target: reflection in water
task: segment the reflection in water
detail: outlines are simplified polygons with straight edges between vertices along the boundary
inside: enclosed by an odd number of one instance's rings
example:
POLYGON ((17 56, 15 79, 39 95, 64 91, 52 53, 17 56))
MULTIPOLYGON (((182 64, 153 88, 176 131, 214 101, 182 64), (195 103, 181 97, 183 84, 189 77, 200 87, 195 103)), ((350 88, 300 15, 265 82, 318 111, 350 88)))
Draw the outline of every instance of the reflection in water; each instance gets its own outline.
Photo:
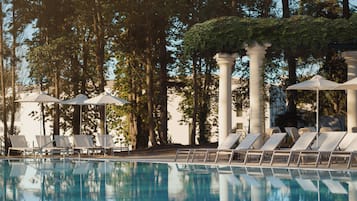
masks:
POLYGON ((0 161, 2 180, 0 184, 3 189, 0 193, 0 200, 43 200, 56 201, 62 200, 75 201, 83 200, 87 201, 96 200, 152 200, 161 201, 210 200, 229 201, 234 200, 243 201, 261 201, 270 200, 299 201, 322 200, 326 201, 339 200, 357 201, 357 172, 351 171, 326 171, 314 170, 255 168, 201 165, 141 163, 129 162, 57 160, 44 159, 40 160, 23 160, 19 161, 13 160, 4 160, 0 161))

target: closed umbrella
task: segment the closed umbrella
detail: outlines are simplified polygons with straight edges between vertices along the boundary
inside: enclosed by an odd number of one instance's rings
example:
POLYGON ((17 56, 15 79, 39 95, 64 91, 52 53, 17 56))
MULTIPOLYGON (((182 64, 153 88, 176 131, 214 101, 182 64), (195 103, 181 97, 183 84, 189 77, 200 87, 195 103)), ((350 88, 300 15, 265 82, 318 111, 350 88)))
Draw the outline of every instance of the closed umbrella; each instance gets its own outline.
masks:
POLYGON ((43 114, 44 116, 43 109, 43 104, 46 103, 56 103, 60 102, 60 100, 54 97, 48 95, 43 92, 39 92, 41 93, 32 93, 26 96, 21 99, 16 101, 17 102, 28 102, 37 103, 41 103, 41 123, 42 121, 40 128, 42 127, 43 131, 44 136, 45 134, 45 130, 44 121, 43 114))
POLYGON ((79 105, 80 107, 80 113, 79 117, 80 117, 79 123, 79 127, 80 133, 78 134, 81 134, 82 115, 82 107, 83 105, 87 105, 88 104, 84 102, 89 99, 88 98, 86 95, 82 94, 78 94, 75 98, 69 99, 61 102, 61 104, 74 105, 79 105))
POLYGON ((319 131, 319 91, 324 90, 335 90, 339 85, 338 83, 328 80, 323 77, 319 75, 316 75, 310 79, 297 84, 292 85, 287 88, 287 90, 309 90, 316 91, 316 131, 319 131))

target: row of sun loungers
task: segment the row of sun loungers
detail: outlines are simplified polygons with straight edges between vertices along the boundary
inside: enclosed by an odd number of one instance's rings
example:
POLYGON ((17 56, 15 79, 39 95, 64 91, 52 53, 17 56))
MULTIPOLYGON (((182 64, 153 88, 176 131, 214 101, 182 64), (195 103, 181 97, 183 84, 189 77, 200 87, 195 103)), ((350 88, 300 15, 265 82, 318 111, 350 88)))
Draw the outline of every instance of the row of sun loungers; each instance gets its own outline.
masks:
POLYGON ((67 155, 75 153, 81 154, 84 153, 89 154, 93 154, 99 152, 107 153, 108 151, 112 154, 118 151, 128 151, 128 147, 116 146, 111 135, 98 135, 97 138, 99 145, 98 147, 93 141, 93 137, 89 135, 73 135, 73 146, 70 140, 69 136, 55 136, 53 141, 50 136, 36 136, 37 147, 30 147, 27 142, 25 136, 21 135, 11 135, 9 137, 11 142, 11 146, 8 151, 8 156, 13 151, 17 151, 21 152, 26 155, 27 153, 34 154, 42 154, 47 153, 54 154, 52 153, 65 154, 67 155))
POLYGON ((280 145, 286 136, 286 133, 273 133, 260 148, 254 147, 257 140, 261 136, 258 134, 247 134, 243 139, 239 140, 242 136, 239 134, 231 134, 215 149, 178 149, 176 153, 175 161, 178 161, 183 158, 188 162, 198 161, 202 158, 198 156, 203 156, 202 162, 213 162, 211 159, 212 155, 216 156, 214 162, 227 161, 229 164, 234 163, 240 163, 244 164, 251 163, 261 165, 265 162, 272 166, 276 163, 283 164, 284 166, 288 166, 294 163, 297 166, 308 165, 312 165, 316 167, 320 164, 326 163, 328 167, 340 161, 347 164, 348 169, 351 166, 352 160, 357 154, 357 134, 355 133, 337 132, 331 131, 329 132, 306 132, 297 139, 291 148, 280 148, 280 145))

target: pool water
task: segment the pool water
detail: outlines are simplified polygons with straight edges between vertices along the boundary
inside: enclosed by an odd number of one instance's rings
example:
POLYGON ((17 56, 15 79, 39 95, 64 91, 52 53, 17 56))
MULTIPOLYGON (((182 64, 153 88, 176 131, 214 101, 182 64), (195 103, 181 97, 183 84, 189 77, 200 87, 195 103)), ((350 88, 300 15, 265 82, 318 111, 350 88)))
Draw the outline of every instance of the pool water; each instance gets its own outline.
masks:
POLYGON ((329 201, 341 200, 357 201, 357 171, 326 171, 318 170, 255 168, 243 167, 215 166, 179 164, 171 163, 155 163, 83 160, 55 159, 29 160, 0 160, 1 187, 0 200, 24 200, 28 201, 37 200, 46 201, 109 200, 133 200, 142 201, 149 200, 162 201, 166 200, 175 201, 201 201, 205 200, 236 201, 310 201, 314 200, 329 201))

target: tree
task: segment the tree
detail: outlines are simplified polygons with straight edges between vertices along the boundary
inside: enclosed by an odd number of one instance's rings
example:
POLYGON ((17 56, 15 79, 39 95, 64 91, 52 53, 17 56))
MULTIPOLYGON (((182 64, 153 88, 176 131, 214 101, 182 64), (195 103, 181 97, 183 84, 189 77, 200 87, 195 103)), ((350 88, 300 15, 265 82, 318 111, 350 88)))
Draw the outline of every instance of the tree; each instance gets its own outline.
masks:
POLYGON ((4 47, 5 45, 3 39, 3 16, 2 7, 3 3, 1 1, 0 3, 0 48, 0 74, 1 85, 2 105, 2 119, 4 128, 4 132, 5 150, 9 149, 8 148, 7 137, 8 130, 7 123, 7 108, 6 110, 7 104, 6 97, 6 93, 5 88, 6 90, 5 81, 5 69, 3 60, 4 58, 4 47))

